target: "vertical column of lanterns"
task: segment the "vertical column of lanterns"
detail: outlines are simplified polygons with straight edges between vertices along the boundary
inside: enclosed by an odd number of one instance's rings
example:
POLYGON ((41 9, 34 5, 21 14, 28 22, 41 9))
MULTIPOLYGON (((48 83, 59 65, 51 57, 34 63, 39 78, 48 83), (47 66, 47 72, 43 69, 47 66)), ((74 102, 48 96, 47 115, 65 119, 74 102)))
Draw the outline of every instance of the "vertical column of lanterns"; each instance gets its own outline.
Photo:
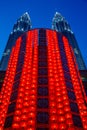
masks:
MULTIPOLYGON (((55 65, 56 69, 56 73, 54 74, 55 80, 56 95, 56 99, 58 106, 57 104, 58 112, 57 111, 59 123, 61 125, 59 125, 60 127, 58 128, 62 129, 66 129, 70 130, 68 129, 72 130, 71 129, 73 125, 72 115, 71 113, 69 100, 67 92, 65 80, 64 73, 62 65, 61 56, 62 51, 64 51, 63 49, 61 52, 60 48, 61 49, 60 47, 62 43, 61 42, 59 47, 58 36, 56 32, 55 32, 53 36, 54 37, 54 41, 55 45, 54 43, 55 47, 54 45, 55 54, 54 52, 56 59, 56 67, 55 65)), ((64 56, 65 58, 65 55, 64 56)))
POLYGON ((78 70, 78 65, 76 64, 76 60, 74 54, 74 52, 71 46, 70 45, 71 54, 73 58, 73 61, 75 65, 77 70, 76 69, 78 77, 81 84, 81 87, 83 94, 85 102, 87 103, 87 98, 84 88, 82 81, 80 77, 80 74, 78 70))
POLYGON ((78 106, 79 110, 83 125, 83 128, 87 130, 87 109, 84 102, 84 98, 82 94, 81 87, 82 87, 78 77, 78 72, 76 71, 76 67, 74 62, 73 61, 74 56, 73 58, 72 53, 70 47, 70 46, 67 39, 64 37, 63 36, 63 40, 65 49, 68 62, 69 70, 70 68, 71 78, 72 80, 75 93, 78 106))
POLYGON ((53 66, 54 68, 52 53, 53 49, 53 45, 51 45, 52 43, 52 39, 53 41, 51 33, 48 29, 47 31, 47 36, 48 50, 48 82, 49 96, 49 126, 51 130, 55 129, 56 130, 58 129, 58 125, 57 112, 56 100, 55 93, 55 86, 53 85, 55 85, 54 81, 53 66))
POLYGON ((20 48, 21 38, 19 38, 16 42, 16 46, 13 48, 10 58, 8 66, 6 73, 6 74, 2 88, 0 95, 0 129, 2 130, 3 129, 6 116, 8 108, 8 106, 10 102, 10 96, 12 91, 12 87, 13 83, 16 70, 17 60, 18 62, 18 56, 20 48))
POLYGON ((36 102, 36 72, 37 74, 36 70, 37 62, 36 58, 37 52, 36 46, 37 42, 37 37, 35 40, 36 34, 34 37, 34 31, 31 31, 27 33, 26 45, 26 49, 24 63, 23 67, 22 72, 20 83, 19 85, 18 96, 16 107, 14 118, 13 127, 14 128, 20 129, 24 129, 35 130, 35 126, 36 118, 35 120, 36 114, 36 104, 35 106, 36 102), (34 48, 33 44, 34 42, 35 46, 34 48), (33 63, 34 61, 35 63, 35 64, 33 63), (32 54, 34 53, 35 55, 32 54))
POLYGON ((48 71, 49 85, 49 101, 50 113, 49 117, 50 115, 49 119, 50 123, 50 128, 53 129, 58 129, 58 125, 57 114, 56 116, 57 112, 57 108, 55 100, 56 100, 55 93, 55 89, 54 74, 53 70, 54 68, 54 62, 55 58, 54 60, 55 56, 54 58, 53 55, 52 56, 54 49, 53 51, 53 46, 55 46, 51 43, 53 43, 52 34, 50 31, 47 31, 47 35, 48 45, 48 71))
POLYGON ((58 45, 58 41, 57 37, 56 32, 47 31, 48 50, 48 69, 49 85, 49 99, 50 115, 50 129, 52 130, 56 129, 54 130, 59 130, 66 129, 71 125, 73 125, 71 113, 70 109, 69 102, 67 94, 66 86, 65 86, 63 70, 62 66, 60 53, 60 49, 58 45))
POLYGON ((37 78, 38 74, 38 30, 34 30, 33 33, 33 37, 34 35, 33 40, 33 46, 32 44, 33 48, 33 57, 32 61, 33 59, 32 64, 32 71, 31 75, 32 79, 31 83, 31 87, 30 92, 31 90, 30 98, 31 102, 30 103, 31 105, 29 109, 29 116, 30 114, 29 119, 29 123, 27 123, 32 125, 32 129, 29 130, 35 130, 36 128, 36 118, 37 104, 37 86, 38 76, 37 78))

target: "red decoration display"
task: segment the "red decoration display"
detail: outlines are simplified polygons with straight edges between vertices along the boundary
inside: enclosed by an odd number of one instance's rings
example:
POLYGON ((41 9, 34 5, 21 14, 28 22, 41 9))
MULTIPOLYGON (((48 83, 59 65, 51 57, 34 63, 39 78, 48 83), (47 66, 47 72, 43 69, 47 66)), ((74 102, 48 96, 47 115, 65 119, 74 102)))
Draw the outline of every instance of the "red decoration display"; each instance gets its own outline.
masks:
MULTIPOLYGON (((2 89, 0 95, 0 130, 6 129, 5 128, 4 129, 5 122, 7 117, 13 116, 13 120, 11 126, 7 129, 12 130, 23 130, 21 129, 28 130, 36 130, 38 127, 43 128, 49 128, 49 130, 87 130, 87 108, 85 104, 86 99, 87 100, 85 95, 83 86, 79 74, 72 48, 69 43, 67 39, 63 36, 55 31, 46 29, 46 43, 47 55, 46 53, 47 61, 47 68, 43 67, 41 68, 47 69, 47 86, 46 87, 45 81, 41 87, 39 84, 39 88, 44 88, 47 87, 48 90, 48 95, 46 96, 42 95, 41 97, 38 96, 38 78, 39 62, 38 58, 39 58, 38 52, 40 35, 39 37, 39 29, 35 29, 26 33, 26 39, 24 42, 22 38, 23 36, 18 38, 12 50, 7 70, 2 89), (8 111, 9 105, 14 102, 10 100, 12 93, 17 91, 17 97, 18 98, 14 99, 15 103, 15 108, 13 112, 9 114, 8 111), (38 98, 42 100, 43 98, 43 105, 44 103, 45 105, 44 100, 48 101, 48 106, 45 107, 47 108, 42 108, 42 109, 38 107, 38 98), (13 87, 15 76, 20 73, 22 73, 21 74, 20 78, 15 79, 18 81, 19 79, 19 83, 17 86, 16 84, 17 90, 13 90, 12 86, 13 87), (46 122, 42 118, 41 116, 38 122, 37 120, 38 116, 38 110, 39 112, 43 112, 45 113, 43 117, 47 119, 47 122, 41 124, 40 119, 42 119, 42 122, 46 122), (19 60, 19 56, 21 57, 22 54, 24 57, 21 70, 17 70, 17 68, 19 60), (76 112, 71 108, 70 103, 75 104, 78 109, 76 112), (67 62, 67 66, 68 72, 65 72, 63 60, 67 62), (71 83, 72 83, 73 89, 67 87, 67 86, 66 82, 71 83), (79 117, 78 122, 76 125, 73 118, 79 117), (81 117, 81 120, 82 126, 78 124, 81 117), (66 80, 65 76, 66 76, 68 75, 70 79, 66 80), (25 51, 21 50, 23 49, 22 43, 25 47, 25 51), (75 101, 72 100, 75 99, 75 101), (48 113, 48 115, 45 114, 48 113), (45 83, 45 87, 44 86, 45 83)), ((41 74, 45 73, 42 69, 41 74)), ((44 35, 42 41, 43 44, 44 39, 44 35)))

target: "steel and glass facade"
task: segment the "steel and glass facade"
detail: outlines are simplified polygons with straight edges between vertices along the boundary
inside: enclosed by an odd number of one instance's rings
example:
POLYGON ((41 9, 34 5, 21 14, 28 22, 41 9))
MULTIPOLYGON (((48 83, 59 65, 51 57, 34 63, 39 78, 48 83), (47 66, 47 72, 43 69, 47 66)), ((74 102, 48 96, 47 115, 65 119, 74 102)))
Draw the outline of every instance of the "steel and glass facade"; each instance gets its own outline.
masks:
POLYGON ((81 77, 84 87, 84 89, 87 97, 87 70, 80 70, 80 73, 81 77))
POLYGON ((58 31, 56 32, 61 32, 63 35, 67 37, 74 51, 74 56, 75 54, 77 65, 78 63, 79 70, 86 70, 86 66, 83 59, 82 55, 77 42, 74 34, 71 29, 69 24, 66 20, 60 13, 56 12, 52 22, 52 29, 58 31))
POLYGON ((5 75, 5 71, 0 71, 0 92, 2 87, 2 86, 4 79, 5 75))
POLYGON ((13 47, 18 37, 20 36, 25 32, 31 29, 32 25, 31 27, 31 21, 28 13, 27 12, 25 13, 19 18, 15 24, 14 23, 13 29, 10 35, 9 36, 6 46, 5 50, 4 50, 2 58, 0 64, 0 70, 2 71, 6 71, 9 59, 12 47, 13 47))
POLYGON ((3 85, 0 94, 0 129, 9 130, 15 130, 13 129, 22 130, 77 130, 87 130, 87 109, 86 104, 87 100, 80 77, 78 69, 72 48, 67 39, 64 35, 55 31, 46 29, 35 29, 25 33, 20 37, 17 40, 12 50, 5 77, 3 85))

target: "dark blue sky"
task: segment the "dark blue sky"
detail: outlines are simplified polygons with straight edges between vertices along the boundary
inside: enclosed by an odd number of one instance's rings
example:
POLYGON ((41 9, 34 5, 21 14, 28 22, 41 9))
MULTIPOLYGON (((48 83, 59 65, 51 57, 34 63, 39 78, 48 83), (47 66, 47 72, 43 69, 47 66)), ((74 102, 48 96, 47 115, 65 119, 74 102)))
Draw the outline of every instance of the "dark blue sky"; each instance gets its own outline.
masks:
POLYGON ((60 12, 66 19, 68 21, 71 26, 73 32, 74 32, 84 59, 85 59, 86 64, 87 66, 87 0, 2 0, 0 3, 0 59, 1 57, 8 39, 8 37, 10 33, 12 30, 13 26, 16 21, 24 12, 28 11, 31 19, 33 28, 42 27, 51 28, 52 19, 56 11, 60 12))

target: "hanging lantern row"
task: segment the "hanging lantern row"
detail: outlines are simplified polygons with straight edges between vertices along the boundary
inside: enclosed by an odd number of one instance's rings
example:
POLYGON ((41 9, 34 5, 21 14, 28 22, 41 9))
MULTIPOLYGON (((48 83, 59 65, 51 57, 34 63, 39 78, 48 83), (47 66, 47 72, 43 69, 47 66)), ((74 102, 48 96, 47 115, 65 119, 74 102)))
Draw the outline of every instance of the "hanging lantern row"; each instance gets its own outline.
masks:
POLYGON ((21 38, 19 38, 16 42, 16 46, 13 48, 10 58, 8 66, 6 73, 6 74, 2 88, 0 95, 0 105, 1 103, 0 108, 0 129, 3 129, 4 124, 6 117, 7 112, 9 103, 10 103, 10 96, 12 92, 12 87, 13 83, 16 70, 17 60, 18 62, 18 56, 20 48, 21 38))
POLYGON ((27 33, 26 48, 24 63, 22 71, 22 74, 19 86, 18 95, 14 117, 13 125, 12 126, 13 128, 17 128, 18 130, 18 128, 22 129, 22 128, 26 129, 27 128, 31 130, 35 130, 36 122, 36 111, 37 95, 37 78, 38 62, 38 47, 37 49, 38 43, 38 35, 37 30, 33 30, 35 31, 31 31, 27 33))
POLYGON ((72 54, 72 52, 69 44, 67 39, 64 37, 63 36, 63 40, 65 49, 68 62, 69 70, 70 68, 71 77, 73 84, 76 97, 79 110, 83 125, 83 128, 86 129, 87 129, 87 109, 84 102, 84 98, 82 94, 81 88, 82 86, 80 85, 82 85, 79 79, 78 74, 77 68, 75 62, 73 61, 74 57, 72 54))

